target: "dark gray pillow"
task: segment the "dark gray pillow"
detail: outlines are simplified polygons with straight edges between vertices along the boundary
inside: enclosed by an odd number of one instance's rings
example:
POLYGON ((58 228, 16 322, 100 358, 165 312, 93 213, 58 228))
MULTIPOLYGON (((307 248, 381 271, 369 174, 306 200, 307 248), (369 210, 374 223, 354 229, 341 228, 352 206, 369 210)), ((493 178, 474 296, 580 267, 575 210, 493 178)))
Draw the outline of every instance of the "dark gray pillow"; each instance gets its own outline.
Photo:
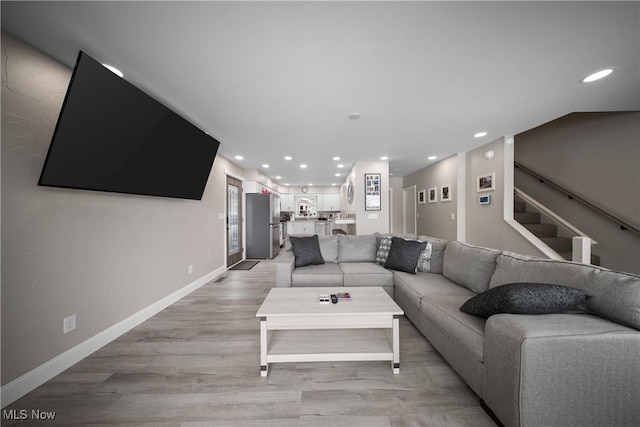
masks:
POLYGON ((547 314, 561 312, 575 307, 591 297, 580 289, 557 285, 530 283, 512 283, 492 288, 471 298, 462 305, 460 310, 466 313, 485 318, 497 313, 526 314, 547 314))
POLYGON ((324 260, 319 245, 318 235, 315 235, 307 237, 299 237, 289 236, 292 244, 292 248, 295 258, 295 267, 300 267, 310 265, 324 264, 324 260))
POLYGON ((407 240, 393 236, 391 240, 391 247, 386 261, 384 265, 385 268, 415 274, 419 256, 425 250, 427 243, 414 240, 407 240))

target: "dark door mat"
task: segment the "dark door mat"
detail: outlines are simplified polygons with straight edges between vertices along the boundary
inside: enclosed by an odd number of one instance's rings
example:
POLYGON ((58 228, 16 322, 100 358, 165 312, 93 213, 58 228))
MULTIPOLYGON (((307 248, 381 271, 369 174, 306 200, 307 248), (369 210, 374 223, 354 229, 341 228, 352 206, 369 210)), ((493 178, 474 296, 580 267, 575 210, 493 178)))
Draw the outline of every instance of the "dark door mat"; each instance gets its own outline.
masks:
POLYGON ((242 261, 230 268, 230 270, 248 270, 252 269, 255 265, 259 263, 259 261, 242 261))

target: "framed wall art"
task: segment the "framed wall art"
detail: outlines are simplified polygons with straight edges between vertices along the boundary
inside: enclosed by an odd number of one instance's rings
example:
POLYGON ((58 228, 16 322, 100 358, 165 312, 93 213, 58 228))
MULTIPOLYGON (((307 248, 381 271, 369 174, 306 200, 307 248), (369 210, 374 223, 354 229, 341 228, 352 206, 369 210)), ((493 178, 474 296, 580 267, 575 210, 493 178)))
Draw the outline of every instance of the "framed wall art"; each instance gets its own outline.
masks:
POLYGON ((433 187, 428 190, 428 202, 431 203, 436 203, 437 201, 437 187, 433 187))
POLYGON ((447 184, 441 187, 441 201, 444 202, 450 201, 452 200, 451 189, 451 184, 447 184))
POLYGON ((365 176, 365 211, 381 211, 381 174, 377 173, 366 173, 365 176))
POLYGON ((418 204, 425 204, 426 202, 426 191, 424 190, 422 190, 418 192, 418 204))
POLYGON ((490 173, 478 176, 477 181, 477 192, 490 191, 495 190, 495 172, 490 173))

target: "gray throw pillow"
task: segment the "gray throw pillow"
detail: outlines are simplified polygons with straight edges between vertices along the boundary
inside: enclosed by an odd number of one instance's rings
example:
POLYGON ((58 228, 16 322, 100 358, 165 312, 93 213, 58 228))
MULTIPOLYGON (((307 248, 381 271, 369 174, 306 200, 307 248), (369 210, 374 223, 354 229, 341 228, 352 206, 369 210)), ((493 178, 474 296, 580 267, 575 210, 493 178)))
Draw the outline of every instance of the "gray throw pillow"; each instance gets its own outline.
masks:
POLYGON ((486 318, 494 314, 504 313, 517 314, 545 314, 558 313, 575 307, 587 300, 590 296, 582 290, 565 286, 533 283, 514 283, 495 287, 477 295, 467 301, 461 306, 460 310, 471 315, 486 318))
POLYGON ((421 252, 425 250, 427 242, 422 242, 414 240, 406 240, 396 237, 392 237, 392 244, 385 264, 384 265, 385 268, 415 274, 417 265, 421 252))
POLYGON ((289 236, 292 244, 292 248, 295 258, 295 267, 301 267, 309 265, 313 265, 324 264, 324 260, 319 245, 318 235, 306 237, 299 237, 289 236))

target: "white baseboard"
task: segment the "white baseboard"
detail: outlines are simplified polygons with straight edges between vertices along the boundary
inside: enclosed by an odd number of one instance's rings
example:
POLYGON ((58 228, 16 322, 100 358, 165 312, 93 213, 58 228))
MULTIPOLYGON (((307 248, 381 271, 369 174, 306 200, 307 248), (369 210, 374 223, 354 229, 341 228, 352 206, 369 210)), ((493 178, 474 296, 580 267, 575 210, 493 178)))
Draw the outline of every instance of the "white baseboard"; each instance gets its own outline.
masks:
POLYGON ((123 320, 30 371, 2 387, 0 393, 1 408, 5 407, 56 376, 104 346, 189 294, 226 271, 224 266, 213 271, 123 320))

